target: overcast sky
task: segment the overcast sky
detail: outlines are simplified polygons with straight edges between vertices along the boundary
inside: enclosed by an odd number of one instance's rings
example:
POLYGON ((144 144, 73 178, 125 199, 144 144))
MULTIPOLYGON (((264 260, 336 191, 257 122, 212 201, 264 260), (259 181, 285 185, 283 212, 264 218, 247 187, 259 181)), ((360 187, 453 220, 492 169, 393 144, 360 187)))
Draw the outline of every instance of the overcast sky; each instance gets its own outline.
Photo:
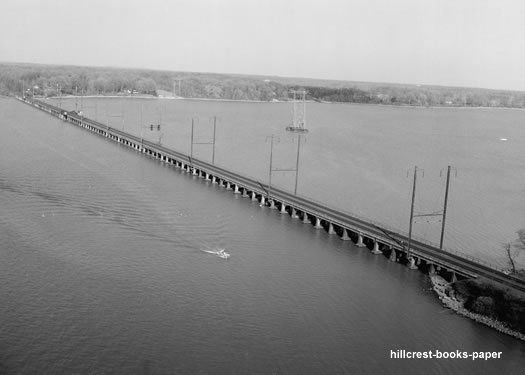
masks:
POLYGON ((451 85, 525 90, 525 0, 216 0, 0 0, 0 61, 132 67, 174 70, 254 74, 364 81, 451 85))

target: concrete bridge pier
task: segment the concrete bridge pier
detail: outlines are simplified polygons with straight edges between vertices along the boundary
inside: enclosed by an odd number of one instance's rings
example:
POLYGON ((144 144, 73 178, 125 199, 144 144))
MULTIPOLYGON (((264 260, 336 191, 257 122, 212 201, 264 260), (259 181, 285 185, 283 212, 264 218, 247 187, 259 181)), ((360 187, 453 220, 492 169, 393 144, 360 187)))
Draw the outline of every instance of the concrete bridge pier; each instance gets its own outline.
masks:
POLYGON ((303 212, 303 214, 302 223, 306 224, 310 224, 310 221, 307 213, 305 212, 303 212))
POLYGON ((361 233, 357 233, 358 235, 358 239, 356 244, 354 244, 358 247, 364 247, 366 246, 363 241, 363 237, 361 233))
POLYGON ((297 219, 298 217, 297 213, 295 208, 292 208, 291 211, 291 218, 293 219, 297 219))
POLYGON ((316 221, 314 227, 314 228, 319 229, 323 228, 321 224, 321 222, 320 218, 316 217, 316 221))
POLYGON ((392 247, 390 248, 391 250, 389 258, 390 261, 395 262, 397 261, 397 255, 396 250, 392 247))
POLYGON ((374 240, 374 246, 372 251, 370 252, 373 254, 382 254, 382 252, 379 248, 379 243, 375 238, 374 240))
POLYGON ((247 196, 248 198, 247 190, 248 189, 244 188, 242 190, 242 197, 246 198, 247 196))
POLYGON ((261 195, 260 205, 263 206, 265 205, 265 199, 264 195, 261 195))
POLYGON ((217 184, 216 176, 212 176, 212 182, 213 184, 217 184))
POLYGON ((455 272, 453 271, 452 270, 450 278, 450 282, 453 283, 457 281, 457 277, 455 272))
POLYGON ((283 214, 287 213, 286 209, 286 205, 283 203, 281 204, 280 213, 283 214))
POLYGON ((194 166, 192 169, 192 175, 196 176, 197 174, 197 170, 194 166))
POLYGON ((351 238, 349 237, 347 229, 343 228, 342 229, 342 233, 341 240, 346 241, 351 240, 351 238))
POLYGON ((416 260, 415 258, 411 256, 408 260, 408 264, 407 265, 409 269, 418 269, 417 265, 416 264, 416 260))
POLYGON ((256 201, 257 200, 255 192, 252 191, 251 195, 251 199, 252 201, 256 201))
POLYGON ((226 184, 226 190, 232 190, 231 185, 232 184, 228 181, 226 184))
POLYGON ((275 205, 275 201, 273 199, 269 199, 270 208, 272 209, 276 209, 277 207, 275 205))
POLYGON ((436 273, 435 269, 434 264, 430 263, 428 265, 428 274, 430 275, 434 275, 436 273))
POLYGON ((328 232, 328 234, 336 234, 336 232, 335 231, 332 223, 329 223, 328 232))
POLYGON ((210 173, 206 173, 205 175, 205 179, 206 181, 210 181, 209 174, 210 173))
POLYGON ((238 185, 235 184, 234 187, 234 194, 240 194, 239 188, 238 185))

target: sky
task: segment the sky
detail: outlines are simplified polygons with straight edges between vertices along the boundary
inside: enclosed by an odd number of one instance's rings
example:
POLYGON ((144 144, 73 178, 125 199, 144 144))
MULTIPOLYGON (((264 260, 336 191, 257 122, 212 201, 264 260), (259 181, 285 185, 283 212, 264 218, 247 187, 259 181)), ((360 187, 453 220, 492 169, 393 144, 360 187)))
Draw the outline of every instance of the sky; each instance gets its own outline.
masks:
POLYGON ((519 0, 168 0, 0 0, 0 61, 97 66, 111 66, 186 71, 270 75, 342 80, 423 84, 525 90, 525 1, 519 0))

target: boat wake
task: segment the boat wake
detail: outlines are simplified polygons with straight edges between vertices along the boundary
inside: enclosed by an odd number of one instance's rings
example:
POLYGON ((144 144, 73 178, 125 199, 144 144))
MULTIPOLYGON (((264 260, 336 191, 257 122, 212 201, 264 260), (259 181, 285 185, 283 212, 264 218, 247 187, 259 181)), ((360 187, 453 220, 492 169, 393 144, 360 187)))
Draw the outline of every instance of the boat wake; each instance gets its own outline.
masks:
POLYGON ((228 259, 230 256, 231 255, 224 250, 226 249, 218 249, 214 250, 201 250, 203 251, 210 254, 213 254, 219 257, 224 259, 228 259))

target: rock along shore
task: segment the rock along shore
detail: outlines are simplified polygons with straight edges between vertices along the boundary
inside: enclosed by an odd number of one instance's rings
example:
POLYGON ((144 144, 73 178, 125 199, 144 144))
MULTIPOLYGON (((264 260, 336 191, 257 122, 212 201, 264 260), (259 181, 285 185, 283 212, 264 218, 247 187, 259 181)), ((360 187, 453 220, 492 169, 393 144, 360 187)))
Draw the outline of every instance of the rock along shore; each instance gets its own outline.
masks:
POLYGON ((509 328, 502 322, 483 315, 474 313, 466 309, 463 302, 457 298, 453 289, 448 281, 437 275, 430 275, 431 282, 434 290, 444 305, 453 310, 459 314, 486 325, 504 333, 519 339, 525 342, 525 335, 509 328))

